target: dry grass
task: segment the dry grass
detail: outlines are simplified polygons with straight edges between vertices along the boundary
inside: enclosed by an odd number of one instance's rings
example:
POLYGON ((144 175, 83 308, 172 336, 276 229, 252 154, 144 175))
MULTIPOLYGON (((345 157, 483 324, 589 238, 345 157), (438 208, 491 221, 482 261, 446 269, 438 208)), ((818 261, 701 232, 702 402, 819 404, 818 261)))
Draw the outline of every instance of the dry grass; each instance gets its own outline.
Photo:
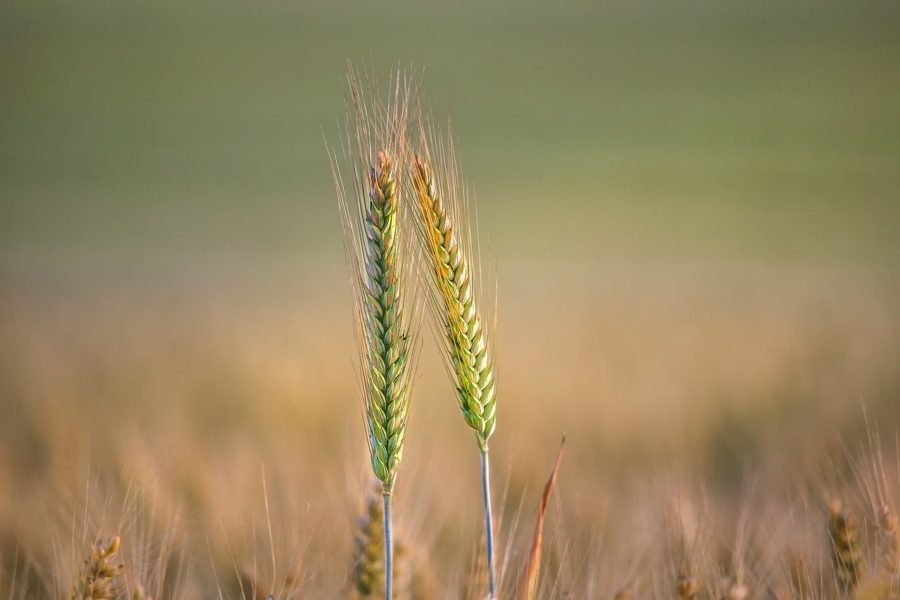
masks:
MULTIPOLYGON (((6 415, 0 460, 4 493, 0 499, 4 588, 19 598, 66 596, 94 541, 119 535, 130 588, 142 583, 153 598, 204 598, 221 588, 224 598, 252 597, 250 578, 264 596, 274 589, 278 598, 329 597, 346 588, 353 563, 353 538, 362 498, 370 483, 356 413, 356 386, 346 375, 352 331, 339 343, 328 330, 345 321, 346 307, 310 298, 299 305, 241 292, 210 312, 189 293, 175 300, 180 317, 149 304, 144 293, 117 298, 107 290, 72 292, 58 303, 22 286, 3 306, 5 355, 12 357, 2 380, 6 415), (260 466, 265 464, 272 531, 270 538, 260 466)), ((656 344, 643 353, 642 370, 661 381, 670 366, 667 351, 687 325, 703 335, 680 343, 708 368, 706 380, 686 369, 660 401, 665 420, 647 413, 640 438, 605 434, 616 423, 628 429, 641 395, 620 396, 616 381, 596 374, 574 385, 595 385, 595 393, 571 395, 572 385, 561 382, 560 418, 543 419, 544 427, 569 433, 567 456, 546 520, 538 597, 611 597, 627 587, 637 598, 675 596, 680 574, 660 540, 677 538, 670 500, 682 497, 680 526, 692 528, 692 575, 704 595, 724 584, 739 552, 750 596, 839 597, 822 495, 833 492, 857 515, 861 555, 871 564, 891 546, 870 495, 872 469, 858 466, 857 453, 880 474, 878 499, 897 507, 898 485, 893 405, 867 389, 870 428, 883 428, 884 441, 870 443, 859 406, 842 395, 831 395, 802 373, 819 374, 840 389, 878 383, 889 395, 891 376, 877 376, 879 356, 891 356, 891 346, 865 323, 877 323, 878 303, 851 304, 831 321, 829 340, 844 340, 832 359, 821 356, 821 331, 790 330, 791 298, 781 291, 782 331, 776 336, 746 309, 728 326, 719 311, 685 312, 670 322, 673 306, 660 307, 657 318, 638 305, 614 327, 593 321, 586 311, 571 316, 595 325, 584 331, 566 327, 566 353, 588 373, 604 362, 590 349, 593 339, 605 339, 615 349, 654 324, 656 344), (782 390, 776 395, 749 392, 745 376, 714 357, 731 347, 731 329, 742 332, 743 349, 730 360, 756 364, 754 389, 782 390), (738 525, 749 506, 749 540, 738 545, 738 525), (723 401, 717 390, 731 387, 747 396, 723 401), (871 443, 883 448, 881 462, 874 461, 871 443)), ((427 395, 430 411, 414 410, 405 469, 397 488, 398 526, 433 566, 438 599, 461 597, 472 571, 469 557, 480 541, 478 505, 469 499, 479 481, 463 456, 473 450, 451 400, 427 395)), ((515 382, 532 375, 533 346, 507 343, 503 347, 514 404, 495 443, 502 526, 497 530, 505 548, 500 588, 508 591, 523 568, 540 488, 556 443, 534 417, 552 395, 525 391, 515 382), (534 433, 525 445, 520 432, 534 433)), ((419 382, 425 390, 447 389, 433 355, 419 382)), ((560 339, 533 318, 539 340, 560 339)), ((608 300, 597 299, 601 312, 612 309, 608 300)), ((528 315, 527 305, 511 312, 528 315)))
POLYGON ((535 529, 527 560, 519 582, 518 597, 522 600, 531 600, 535 598, 537 593, 541 562, 542 558, 543 532, 544 524, 551 495, 555 487, 564 449, 565 438, 563 438, 548 480, 545 484, 536 521, 535 529))

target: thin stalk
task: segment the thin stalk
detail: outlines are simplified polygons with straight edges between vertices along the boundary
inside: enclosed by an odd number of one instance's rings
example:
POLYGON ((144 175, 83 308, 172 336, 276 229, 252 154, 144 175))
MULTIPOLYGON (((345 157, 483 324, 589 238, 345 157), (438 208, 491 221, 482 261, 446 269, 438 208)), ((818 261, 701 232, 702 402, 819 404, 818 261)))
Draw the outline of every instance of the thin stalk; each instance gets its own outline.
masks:
POLYGON ((384 511, 383 515, 384 527, 385 572, 385 600, 391 600, 392 596, 393 564, 392 520, 391 501, 391 493, 387 492, 383 493, 384 511))
POLYGON ((485 521, 486 559, 487 559, 489 588, 489 599, 494 600, 496 597, 495 571, 494 564, 494 548, 493 525, 491 501, 489 457, 488 450, 484 449, 481 453, 481 462, 482 480, 485 521))

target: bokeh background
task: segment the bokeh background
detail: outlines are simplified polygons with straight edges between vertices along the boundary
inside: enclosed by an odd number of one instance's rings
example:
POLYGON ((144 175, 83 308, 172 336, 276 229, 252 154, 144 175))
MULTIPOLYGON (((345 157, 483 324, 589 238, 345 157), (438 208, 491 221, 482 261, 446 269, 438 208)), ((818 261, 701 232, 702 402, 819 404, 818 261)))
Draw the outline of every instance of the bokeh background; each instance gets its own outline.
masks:
MULTIPOLYGON (((347 569, 329 549, 347 556, 366 471, 363 431, 354 379, 352 321, 339 221, 325 143, 340 140, 346 59, 368 62, 385 78, 393 67, 424 69, 423 93, 438 116, 451 118, 463 167, 477 198, 482 243, 498 281, 499 425, 493 448, 507 513, 528 522, 560 435, 570 441, 560 483, 558 520, 596 529, 616 520, 612 496, 682 472, 724 498, 740 497, 750 473, 791 472, 852 444, 867 426, 895 435, 900 408, 900 4, 884 1, 497 2, 101 2, 5 2, 0 5, 0 527, 6 565, 15 554, 29 556, 38 581, 54 580, 45 557, 78 555, 47 541, 71 535, 73 513, 92 503, 94 529, 109 534, 140 512, 143 532, 170 531, 188 596, 215 581, 233 592, 230 567, 256 546, 264 480, 279 518, 275 538, 293 553, 303 584, 329 589, 347 569)), ((427 519, 433 547, 451 552, 478 542, 477 455, 434 350, 425 338, 399 508, 411 530, 427 519)), ((596 567, 581 558, 568 567, 577 582, 596 567)))

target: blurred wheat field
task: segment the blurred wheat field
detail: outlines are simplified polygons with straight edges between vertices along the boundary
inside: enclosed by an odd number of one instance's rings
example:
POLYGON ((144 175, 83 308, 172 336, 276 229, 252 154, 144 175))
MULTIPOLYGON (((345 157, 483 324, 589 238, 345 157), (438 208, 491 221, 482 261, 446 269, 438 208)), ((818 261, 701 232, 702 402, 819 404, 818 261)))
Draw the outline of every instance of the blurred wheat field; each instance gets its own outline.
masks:
MULTIPOLYGON (((857 518, 867 575, 878 571, 880 543, 876 487, 900 510, 897 434, 900 417, 900 144, 900 11, 893 2, 808 2, 574 3, 552 8, 532 0, 490 4, 176 3, 5 3, 0 14, 0 415, 0 593, 15 598, 66 597, 95 541, 119 535, 129 598, 139 584, 155 598, 346 598, 358 521, 370 483, 354 367, 352 326, 337 212, 322 137, 337 133, 345 58, 372 55, 379 66, 418 65, 437 114, 450 113, 465 170, 478 198, 480 234, 498 281, 497 369, 502 399, 493 446, 504 591, 516 586, 541 491, 561 434, 569 441, 548 517, 540 598, 607 598, 631 586, 635 597, 674 597, 678 578, 693 570, 707 598, 730 597, 723 581, 740 569, 752 597, 842 597, 829 542, 829 500, 837 496, 857 518)), ((477 597, 480 508, 473 500, 478 458, 430 339, 426 334, 397 498, 398 534, 440 598, 477 597)))

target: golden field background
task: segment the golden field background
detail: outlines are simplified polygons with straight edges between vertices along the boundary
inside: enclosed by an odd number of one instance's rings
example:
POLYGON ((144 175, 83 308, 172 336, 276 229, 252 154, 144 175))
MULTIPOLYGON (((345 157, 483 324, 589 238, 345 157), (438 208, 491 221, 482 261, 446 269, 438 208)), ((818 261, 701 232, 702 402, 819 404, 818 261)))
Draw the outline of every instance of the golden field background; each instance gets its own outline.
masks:
MULTIPOLYGON (((92 542, 119 533, 128 575, 164 598, 234 597, 276 590, 278 598, 346 597, 355 523, 367 488, 367 462, 353 364, 352 326, 339 222, 324 142, 338 137, 346 59, 372 56, 381 73, 398 64, 424 67, 424 92, 438 114, 451 114, 465 173, 477 193, 482 241, 498 281, 499 420, 492 446, 507 586, 514 586, 559 437, 569 438, 548 524, 542 598, 600 598, 635 583, 638 597, 671 597, 683 557, 671 542, 674 519, 698 541, 689 547, 711 597, 739 555, 753 597, 771 597, 789 587, 788 556, 804 556, 824 597, 837 596, 830 569, 825 498, 838 494, 858 512, 867 547, 874 548, 875 528, 865 487, 883 442, 886 485, 898 507, 897 426, 900 421, 900 79, 900 13, 892 2, 810 2, 572 3, 552 8, 531 0, 490 4, 174 3, 4 3, 0 13, 0 356, 0 585, 13 597, 64 596, 92 542)), ((465 596, 479 542, 478 457, 429 337, 425 336, 396 508, 398 527, 431 572, 440 598, 465 596)))

